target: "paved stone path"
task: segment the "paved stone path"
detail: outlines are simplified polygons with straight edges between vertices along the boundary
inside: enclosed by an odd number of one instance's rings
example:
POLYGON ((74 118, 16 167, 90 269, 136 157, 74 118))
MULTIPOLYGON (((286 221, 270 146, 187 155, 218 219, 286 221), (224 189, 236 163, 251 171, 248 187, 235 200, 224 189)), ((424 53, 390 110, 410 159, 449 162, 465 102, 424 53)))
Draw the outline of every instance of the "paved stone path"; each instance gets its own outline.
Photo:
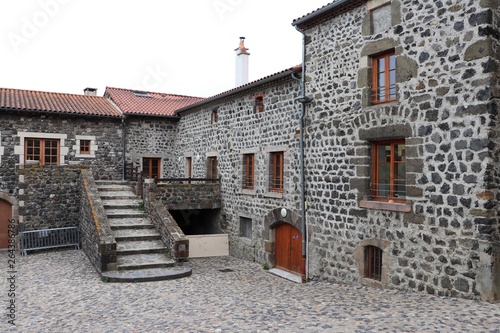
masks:
POLYGON ((0 284, 1 315, 0 332, 182 332, 470 332, 500 332, 500 304, 460 299, 436 297, 430 295, 317 282, 301 285, 287 281, 263 271, 260 265, 228 257, 190 260, 193 276, 177 280, 139 283, 103 283, 81 250, 63 250, 33 253, 26 257, 16 256, 16 326, 13 330, 6 320, 7 280, 7 252, 0 252, 0 274, 3 274, 0 284))

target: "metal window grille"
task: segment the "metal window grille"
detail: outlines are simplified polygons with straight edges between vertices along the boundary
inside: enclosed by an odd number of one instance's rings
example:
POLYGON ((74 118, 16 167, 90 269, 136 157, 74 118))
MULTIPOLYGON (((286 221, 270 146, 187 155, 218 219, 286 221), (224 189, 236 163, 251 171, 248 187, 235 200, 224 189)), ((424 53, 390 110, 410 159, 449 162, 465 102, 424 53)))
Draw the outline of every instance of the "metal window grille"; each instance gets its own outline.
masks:
POLYGON ((368 278, 380 281, 382 276, 382 256, 383 252, 380 248, 373 246, 365 246, 365 276, 368 278))

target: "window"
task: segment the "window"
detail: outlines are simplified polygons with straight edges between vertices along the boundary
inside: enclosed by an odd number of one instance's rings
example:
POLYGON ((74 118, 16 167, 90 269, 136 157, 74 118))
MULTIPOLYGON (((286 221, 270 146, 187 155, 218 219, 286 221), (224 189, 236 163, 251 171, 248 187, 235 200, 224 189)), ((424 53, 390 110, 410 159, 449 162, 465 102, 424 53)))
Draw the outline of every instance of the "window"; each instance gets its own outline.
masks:
POLYGON ((25 164, 27 164, 27 161, 37 161, 41 165, 59 165, 59 139, 45 139, 25 138, 25 164))
POLYGON ((91 140, 80 140, 80 154, 90 154, 91 152, 91 148, 90 150, 91 144, 91 140))
POLYGON ((211 124, 216 124, 218 121, 218 112, 217 110, 213 110, 211 114, 211 124))
POLYGON ((284 152, 272 152, 270 155, 270 168, 269 191, 272 192, 276 192, 283 193, 283 182, 284 160, 284 152))
POLYGON ((377 247, 369 245, 365 247, 365 277, 371 279, 378 280, 376 281, 381 281, 382 275, 382 258, 383 250, 377 247))
POLYGON ((207 178, 217 178, 217 157, 213 156, 207 158, 207 178))
POLYGON ((243 157, 243 168, 242 185, 243 189, 247 189, 252 190, 254 189, 254 167, 255 155, 253 154, 244 154, 243 157))
POLYGON ((403 201, 406 196, 406 152, 404 139, 392 141, 374 142, 372 148, 372 157, 373 165, 372 174, 371 193, 372 199, 379 200, 384 200, 403 201))
POLYGON ((192 178, 192 157, 186 157, 186 177, 188 178, 192 178))
POLYGON ((157 179, 161 178, 161 158, 145 158, 147 157, 143 158, 143 176, 146 178, 150 178, 152 179, 156 177, 157 179))
POLYGON ((372 72, 373 76, 372 81, 372 103, 377 104, 390 102, 396 100, 396 60, 394 51, 389 52, 372 58, 372 72))
POLYGON ((251 239, 252 237, 252 220, 249 218, 244 217, 240 217, 240 237, 251 239))
POLYGON ((263 96, 261 95, 259 95, 254 97, 254 113, 259 113, 264 111, 264 107, 263 96))

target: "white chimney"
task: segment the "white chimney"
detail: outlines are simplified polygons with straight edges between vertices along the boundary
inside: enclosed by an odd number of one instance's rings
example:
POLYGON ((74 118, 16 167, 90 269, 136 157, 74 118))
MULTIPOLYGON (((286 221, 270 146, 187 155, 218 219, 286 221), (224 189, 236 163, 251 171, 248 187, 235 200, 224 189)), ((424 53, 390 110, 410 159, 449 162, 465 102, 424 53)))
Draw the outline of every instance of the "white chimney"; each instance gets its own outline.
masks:
POLYGON ((235 82, 236 86, 240 86, 248 83, 248 67, 249 57, 250 53, 246 52, 249 50, 244 46, 245 37, 240 37, 239 47, 235 49, 236 53, 236 78, 235 82))
POLYGON ((84 89, 84 95, 91 96, 96 96, 97 94, 97 88, 90 88, 88 87, 84 89))

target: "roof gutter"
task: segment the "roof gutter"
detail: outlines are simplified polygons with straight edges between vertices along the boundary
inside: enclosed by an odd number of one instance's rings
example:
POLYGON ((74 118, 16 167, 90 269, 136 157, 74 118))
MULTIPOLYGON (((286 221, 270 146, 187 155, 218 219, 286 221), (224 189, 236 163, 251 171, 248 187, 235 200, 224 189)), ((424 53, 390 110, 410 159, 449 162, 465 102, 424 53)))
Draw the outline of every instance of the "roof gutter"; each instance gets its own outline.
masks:
POLYGON ((177 114, 208 104, 225 98, 247 90, 284 78, 289 78, 291 74, 295 72, 294 67, 285 71, 251 83, 242 86, 208 98, 201 101, 179 109, 176 112, 177 114))

